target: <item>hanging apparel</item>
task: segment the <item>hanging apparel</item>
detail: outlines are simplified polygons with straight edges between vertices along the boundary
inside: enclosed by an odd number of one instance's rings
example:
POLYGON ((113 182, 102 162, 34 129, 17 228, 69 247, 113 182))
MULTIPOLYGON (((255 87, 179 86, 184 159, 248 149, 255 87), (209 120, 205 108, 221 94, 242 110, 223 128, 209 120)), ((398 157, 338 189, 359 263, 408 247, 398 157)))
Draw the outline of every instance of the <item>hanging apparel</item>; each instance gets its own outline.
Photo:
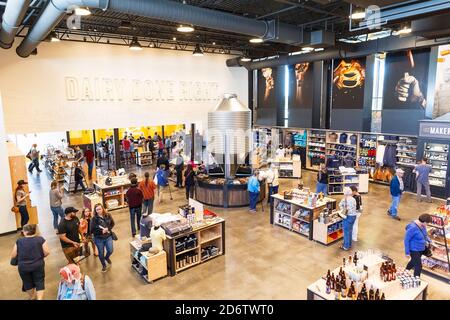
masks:
POLYGON ((382 165, 383 165, 383 162, 385 150, 386 146, 385 145, 381 145, 377 148, 376 153, 376 162, 382 165))
POLYGON ((338 135, 334 132, 332 133, 328 136, 328 137, 331 143, 332 142, 337 142, 338 135))
POLYGON ((385 149, 383 160, 383 164, 384 166, 388 166, 393 168, 396 167, 397 159, 397 146, 395 145, 387 145, 385 149))
POLYGON ((342 159, 334 155, 330 155, 327 160, 327 162, 326 167, 329 168, 336 168, 336 169, 342 166, 342 159))
POLYGON ((339 142, 342 144, 347 144, 348 136, 346 133, 341 133, 339 138, 339 142))
POLYGON ((305 130, 300 130, 294 134, 294 142, 295 146, 304 147, 306 147, 307 139, 307 131, 305 130))
POLYGON ((350 136, 350 142, 352 145, 356 145, 357 143, 357 136, 358 135, 354 134, 350 136))

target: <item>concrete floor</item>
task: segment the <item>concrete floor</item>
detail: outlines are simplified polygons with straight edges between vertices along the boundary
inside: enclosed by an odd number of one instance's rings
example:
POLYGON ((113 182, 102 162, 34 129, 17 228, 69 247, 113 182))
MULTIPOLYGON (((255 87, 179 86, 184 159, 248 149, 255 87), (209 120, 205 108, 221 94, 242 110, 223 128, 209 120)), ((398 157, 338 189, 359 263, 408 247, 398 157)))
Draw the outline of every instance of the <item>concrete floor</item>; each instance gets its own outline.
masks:
MULTIPOLYGON (((349 253, 339 250, 340 242, 326 247, 280 227, 271 226, 269 222, 269 207, 265 207, 264 213, 258 205, 258 213, 252 214, 245 209, 211 209, 226 219, 226 255, 182 272, 174 277, 167 277, 152 284, 147 284, 130 268, 129 247, 131 236, 128 209, 113 212, 116 223, 115 230, 120 240, 114 243, 113 265, 109 272, 102 274, 99 260, 92 255, 81 263, 82 270, 92 278, 96 289, 98 299, 296 299, 306 299, 306 289, 309 284, 315 281, 329 269, 338 266, 349 253)), ((386 214, 390 199, 388 187, 370 184, 370 194, 362 196, 365 210, 360 222, 360 238, 353 248, 358 249, 378 248, 395 259, 396 264, 403 267, 407 262, 404 253, 403 241, 404 229, 407 223, 422 213, 431 211, 440 203, 417 203, 413 195, 406 194, 400 205, 400 215, 403 219, 399 222, 389 218, 386 214)), ((58 271, 66 262, 57 237, 52 227, 52 217, 48 203, 49 178, 44 173, 39 176, 35 174, 29 177, 33 204, 38 206, 41 232, 50 245, 51 253, 46 260, 46 299, 55 299, 59 280, 58 271)), ((21 292, 21 281, 16 268, 9 265, 9 254, 18 235, 14 234, 0 237, 0 299, 27 299, 27 295, 21 292)), ((450 299, 450 285, 424 275, 423 279, 429 282, 429 299, 450 299)), ((161 205, 155 204, 155 212, 175 212, 180 205, 185 203, 184 190, 176 190, 174 194, 174 201, 167 201, 161 205)), ((71 205, 81 209, 82 197, 78 195, 67 195, 63 202, 64 207, 71 205)), ((304 182, 306 186, 314 186, 315 173, 305 171, 304 182)), ((296 180, 283 180, 280 191, 296 184, 296 180)))

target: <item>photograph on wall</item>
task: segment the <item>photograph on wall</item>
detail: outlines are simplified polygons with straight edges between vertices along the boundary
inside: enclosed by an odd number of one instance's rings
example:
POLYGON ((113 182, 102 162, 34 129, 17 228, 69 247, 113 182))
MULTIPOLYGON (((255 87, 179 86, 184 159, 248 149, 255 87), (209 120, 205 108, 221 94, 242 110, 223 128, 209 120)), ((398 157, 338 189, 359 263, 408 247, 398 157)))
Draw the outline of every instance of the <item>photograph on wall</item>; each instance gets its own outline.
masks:
POLYGON ((289 92, 289 107, 294 108, 311 109, 313 105, 313 86, 314 78, 313 63, 309 62, 305 62, 289 66, 289 77, 290 81, 289 92))
POLYGON ((332 108, 337 109, 362 109, 364 104, 364 95, 366 71, 366 58, 355 58, 353 59, 338 59, 334 60, 333 81, 332 108))
POLYGON ((277 77, 277 68, 265 68, 258 70, 258 108, 277 108, 277 97, 276 90, 281 90, 282 86, 279 85, 277 77))
MULTIPOLYGON (((435 91, 434 103, 431 117, 434 119, 438 117, 442 116, 450 112, 450 45, 439 46, 439 51, 438 55, 437 64, 435 91)), ((427 114, 427 118, 431 116, 427 114)))
POLYGON ((411 50, 387 54, 385 65, 385 75, 383 95, 383 109, 420 109, 425 110, 427 102, 426 100, 430 52, 429 48, 425 50, 411 50))

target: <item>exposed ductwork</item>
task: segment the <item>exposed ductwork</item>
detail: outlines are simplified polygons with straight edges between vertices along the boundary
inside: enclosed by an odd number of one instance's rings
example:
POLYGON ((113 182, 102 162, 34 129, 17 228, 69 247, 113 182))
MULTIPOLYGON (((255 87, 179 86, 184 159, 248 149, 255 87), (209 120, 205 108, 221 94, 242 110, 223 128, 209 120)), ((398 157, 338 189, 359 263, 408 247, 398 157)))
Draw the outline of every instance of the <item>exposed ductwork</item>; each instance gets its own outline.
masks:
POLYGON ((257 20, 209 9, 183 4, 179 2, 163 0, 51 0, 36 23, 17 49, 18 56, 27 57, 63 18, 68 8, 75 6, 83 6, 110 10, 123 13, 179 23, 190 24, 201 27, 258 37, 271 41, 294 45, 304 43, 305 39, 309 39, 309 33, 305 32, 301 27, 277 22, 276 20, 266 21, 257 20), (304 37, 306 33, 308 37, 304 37))
POLYGON ((108 0, 50 0, 45 9, 35 24, 31 29, 21 44, 17 47, 16 51, 19 56, 24 58, 29 56, 37 47, 41 41, 45 39, 50 32, 56 27, 64 17, 68 9, 78 7, 88 7, 106 10, 108 4, 108 0))
POLYGON ((11 48, 20 25, 23 20, 31 1, 32 0, 17 0, 15 1, 8 1, 3 15, 0 33, 0 47, 7 49, 11 48))

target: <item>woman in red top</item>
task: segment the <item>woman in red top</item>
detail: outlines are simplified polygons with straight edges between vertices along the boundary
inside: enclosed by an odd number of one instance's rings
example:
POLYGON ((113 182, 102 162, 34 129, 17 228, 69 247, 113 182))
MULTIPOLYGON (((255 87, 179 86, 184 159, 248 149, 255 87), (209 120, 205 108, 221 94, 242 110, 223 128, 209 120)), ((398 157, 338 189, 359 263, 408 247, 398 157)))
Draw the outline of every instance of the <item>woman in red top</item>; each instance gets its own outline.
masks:
POLYGON ((138 187, 142 192, 144 197, 142 214, 145 215, 147 211, 147 214, 151 214, 153 212, 153 208, 154 198, 156 186, 154 182, 150 177, 150 176, 149 172, 145 172, 144 176, 145 178, 144 180, 140 182, 138 187))
POLYGON ((161 138, 159 138, 158 143, 158 157, 161 157, 163 154, 164 148, 164 144, 161 138))

